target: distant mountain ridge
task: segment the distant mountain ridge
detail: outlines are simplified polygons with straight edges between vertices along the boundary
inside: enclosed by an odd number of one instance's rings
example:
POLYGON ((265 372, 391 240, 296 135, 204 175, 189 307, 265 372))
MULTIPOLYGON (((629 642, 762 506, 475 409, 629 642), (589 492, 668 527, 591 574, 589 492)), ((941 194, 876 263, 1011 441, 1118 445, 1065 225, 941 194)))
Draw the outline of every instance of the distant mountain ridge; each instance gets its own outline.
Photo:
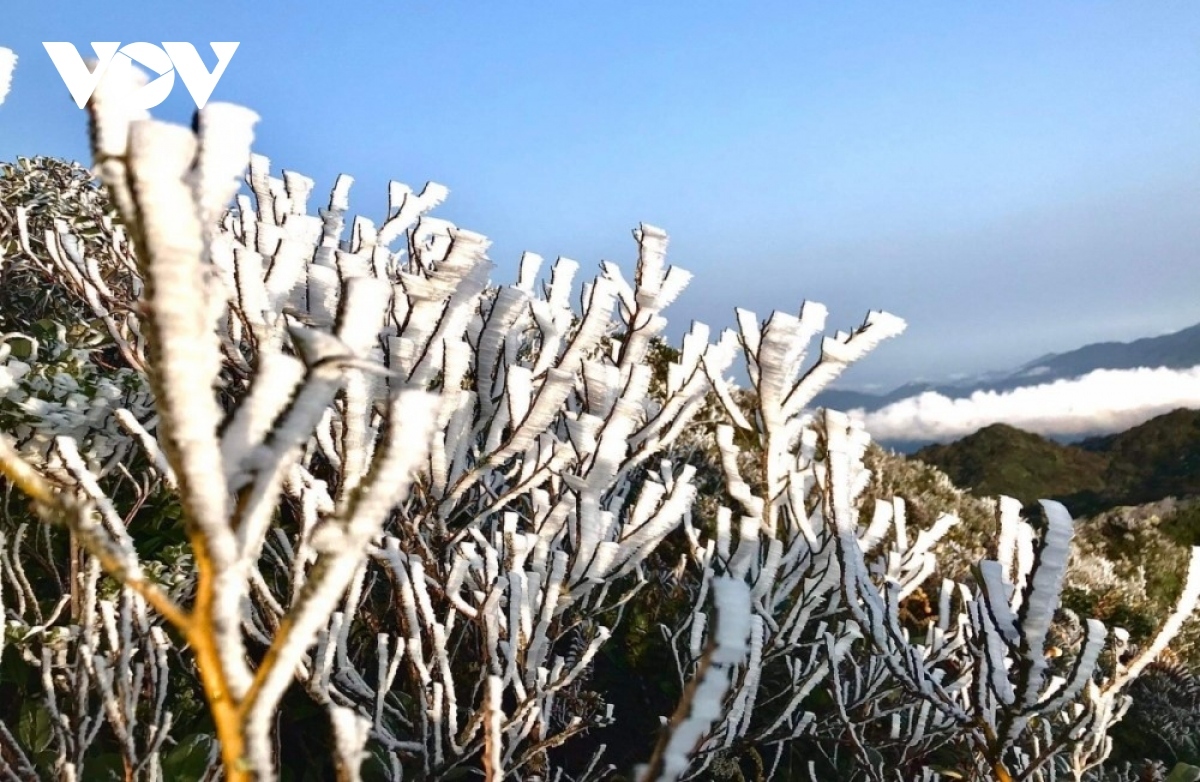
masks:
POLYGON ((1173 497, 1200 497, 1200 410, 1178 409, 1114 435, 1090 439, 1074 445, 1065 445, 1004 424, 991 425, 952 443, 923 447, 910 457, 942 469, 956 485, 984 496, 1006 494, 1029 504, 1043 498, 1061 500, 1076 514, 1090 515, 1122 505, 1137 505, 1173 497))
POLYGON ((863 409, 871 413, 894 402, 931 391, 953 398, 963 398, 979 391, 1005 392, 1018 388, 1080 377, 1098 369, 1133 369, 1138 367, 1183 369, 1200 365, 1200 323, 1173 333, 1126 342, 1110 342, 1094 343, 1061 354, 1047 354, 1006 373, 989 373, 972 381, 957 383, 909 383, 882 395, 850 390, 830 389, 817 396, 813 404, 840 410, 863 409))
POLYGON ((1038 383, 1056 379, 1077 377, 1097 369, 1130 369, 1140 367, 1188 368, 1200 364, 1200 323, 1170 334, 1138 339, 1127 343, 1117 342, 1094 343, 1066 353, 1047 355, 1023 366, 1013 373, 1012 380, 1022 377, 1035 379, 1038 383))

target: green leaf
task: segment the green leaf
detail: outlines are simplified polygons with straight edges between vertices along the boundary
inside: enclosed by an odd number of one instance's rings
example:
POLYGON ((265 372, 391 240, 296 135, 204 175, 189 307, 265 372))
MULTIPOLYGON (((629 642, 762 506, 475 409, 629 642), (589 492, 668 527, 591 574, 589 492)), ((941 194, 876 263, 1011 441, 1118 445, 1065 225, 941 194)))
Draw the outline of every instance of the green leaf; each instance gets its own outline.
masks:
POLYGON ((17 336, 6 340, 11 350, 11 355, 19 359, 27 359, 33 354, 33 340, 25 337, 17 336))
POLYGON ((52 738, 50 714, 40 703, 33 701, 26 701, 21 707, 18 723, 18 736, 22 743, 34 753, 40 752, 48 746, 52 738))
POLYGON ((213 741, 211 736, 203 734, 194 734, 185 738, 164 755, 162 762, 163 775, 165 779, 200 779, 208 766, 208 760, 213 741))
POLYGON ((1197 782, 1200 778, 1200 767, 1183 763, 1178 763, 1166 778, 1166 782, 1197 782))

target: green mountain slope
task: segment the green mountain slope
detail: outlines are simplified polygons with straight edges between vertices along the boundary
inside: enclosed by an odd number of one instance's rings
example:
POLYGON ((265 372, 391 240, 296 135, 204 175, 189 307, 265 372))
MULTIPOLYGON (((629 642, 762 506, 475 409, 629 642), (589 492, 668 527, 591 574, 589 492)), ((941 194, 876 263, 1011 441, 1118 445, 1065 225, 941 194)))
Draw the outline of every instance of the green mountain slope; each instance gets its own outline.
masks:
POLYGON ((1138 504, 1155 501, 1171 496, 1200 496, 1200 410, 1177 409, 1121 433, 1080 443, 1081 448, 1108 456, 1109 464, 1104 476, 1105 495, 1124 504, 1138 504))
POLYGON ((1170 497, 1200 496, 1200 410, 1177 409, 1118 434, 1087 440, 1075 445, 1064 445, 1001 423, 990 426, 950 444, 928 446, 917 451, 912 457, 942 469, 956 484, 983 496, 1006 494, 1028 504, 1042 498, 1062 499, 1075 515, 1091 515, 1117 506, 1142 504, 1170 497))
POLYGON ((1061 444, 1005 424, 994 424, 951 444, 926 446, 911 457, 940 468, 956 485, 970 489, 981 496, 1010 495, 1028 505, 1041 498, 1060 498, 1083 492, 1101 492, 1104 488, 1103 476, 1108 465, 1108 455, 1061 444))

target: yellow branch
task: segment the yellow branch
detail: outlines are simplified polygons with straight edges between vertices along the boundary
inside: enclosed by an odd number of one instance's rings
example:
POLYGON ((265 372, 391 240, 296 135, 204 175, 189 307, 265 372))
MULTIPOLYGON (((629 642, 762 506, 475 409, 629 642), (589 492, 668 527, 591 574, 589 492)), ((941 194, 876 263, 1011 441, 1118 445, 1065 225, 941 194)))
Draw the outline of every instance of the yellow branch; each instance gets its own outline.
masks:
POLYGON ((61 522, 76 533, 76 538, 99 562, 103 569, 125 586, 139 594, 166 620, 181 632, 195 653, 202 683, 216 728, 228 782, 249 782, 253 778, 245 760, 244 726, 240 705, 231 698, 212 629, 213 576, 211 564, 203 539, 191 541, 197 565, 198 589, 196 605, 192 613, 187 613, 156 585, 131 572, 100 536, 92 525, 84 523, 88 509, 56 487, 13 450, 4 436, 0 436, 0 472, 34 501, 38 515, 47 523, 61 522))
POLYGON ((5 437, 0 434, 0 472, 33 501, 39 518, 49 524, 61 524, 71 529, 90 554, 96 557, 104 570, 115 579, 138 594, 168 622, 182 633, 188 633, 192 618, 155 584, 130 571, 105 541, 86 520, 89 509, 48 480, 14 450, 5 437))
POLYGON ((40 505, 51 506, 57 504, 57 489, 21 457, 10 445, 6 436, 0 435, 0 471, 24 493, 40 505))
POLYGON ((192 528, 189 535, 197 570, 197 594, 187 638, 195 654, 203 686, 217 733, 227 782, 250 782, 254 776, 245 759, 245 718, 242 707, 230 691, 218 648, 212 618, 214 593, 213 584, 214 572, 203 534, 192 528))

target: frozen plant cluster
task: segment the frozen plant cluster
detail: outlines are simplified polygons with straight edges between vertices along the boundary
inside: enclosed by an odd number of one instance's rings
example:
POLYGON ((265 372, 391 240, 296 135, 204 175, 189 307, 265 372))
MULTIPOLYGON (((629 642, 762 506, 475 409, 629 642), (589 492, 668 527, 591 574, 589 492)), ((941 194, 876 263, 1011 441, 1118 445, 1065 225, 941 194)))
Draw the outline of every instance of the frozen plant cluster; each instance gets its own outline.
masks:
POLYGON ((72 347, 60 323, 57 334, 44 342, 31 335, 11 333, 0 335, 0 426, 14 441, 19 453, 38 465, 53 465, 52 448, 55 437, 67 436, 79 443, 98 475, 105 475, 128 457, 132 443, 114 416, 116 410, 123 409, 143 418, 151 414, 153 402, 143 375, 129 368, 104 369, 93 360, 93 350, 86 347, 72 347))
POLYGON ((875 312, 857 329, 824 337, 825 309, 807 303, 798 315, 738 313, 738 327, 716 336, 695 323, 657 384, 648 358, 689 275, 666 263, 666 234, 645 224, 633 232, 639 255, 632 279, 608 262, 594 279, 577 283, 579 264, 560 257, 543 278, 541 258, 526 253, 513 284, 493 285, 485 238, 428 215, 447 190, 391 185, 384 219, 348 218, 349 178, 339 179, 325 208, 308 213, 314 182, 296 173, 272 176, 267 159, 251 154, 253 112, 210 102, 190 130, 129 110, 127 72, 103 80, 90 105, 95 166, 124 218, 112 240, 133 271, 138 302, 121 302, 85 246, 60 236, 47 260, 89 304, 128 366, 152 389, 153 410, 131 403, 112 413, 139 473, 102 470, 91 443, 56 418, 45 425, 54 465, 38 464, 9 433, 0 438, 0 469, 46 522, 67 527, 67 547, 46 527, 23 523, 0 541, 0 597, 5 643, 36 673, 47 731, 21 731, 0 723, 0 772, 15 780, 98 778, 88 748, 102 732, 116 742, 123 779, 164 779, 163 748, 192 737, 172 736, 172 673, 198 677, 215 728, 205 778, 275 780, 282 699, 298 689, 327 712, 338 779, 382 778, 601 779, 613 773, 602 744, 582 759, 567 749, 623 719, 603 692, 577 697, 629 611, 667 568, 683 596, 678 614, 660 626, 682 693, 653 752, 635 772, 639 780, 701 779, 737 753, 753 753, 773 777, 794 751, 807 752, 798 773, 811 778, 1083 780, 1110 752, 1107 731, 1128 705, 1122 690, 1166 647, 1200 599, 1200 550, 1195 551, 1180 603, 1148 648, 1127 656, 1127 634, 1088 619, 1065 649, 1052 648, 1074 524, 1063 506, 1046 502, 1047 528, 1035 532, 1011 499, 998 502, 997 542, 969 580, 929 586, 952 515, 910 530, 901 498, 865 502, 867 434, 841 413, 811 409, 815 394, 904 323, 875 312), (139 549, 138 507, 156 492, 168 492, 180 508, 189 544, 185 575, 169 577, 139 549), (696 469, 676 449, 707 405, 723 417, 714 434, 723 485, 713 518, 697 515, 696 469), (902 604, 922 585, 937 593, 937 612, 922 624, 902 621, 902 604), (744 365, 753 393, 738 393, 726 378, 736 361, 744 365), (38 559, 57 575, 35 585, 25 562, 38 559))

